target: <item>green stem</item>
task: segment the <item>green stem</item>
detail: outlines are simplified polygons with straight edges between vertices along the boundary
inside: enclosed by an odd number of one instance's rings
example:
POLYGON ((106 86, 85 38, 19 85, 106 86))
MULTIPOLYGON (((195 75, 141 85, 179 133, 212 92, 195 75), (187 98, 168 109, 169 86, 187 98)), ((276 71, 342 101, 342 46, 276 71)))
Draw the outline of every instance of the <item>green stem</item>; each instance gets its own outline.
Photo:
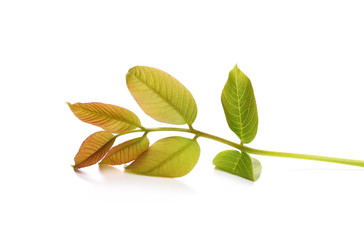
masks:
POLYGON ((313 155, 305 154, 290 153, 282 152, 270 151, 262 150, 246 147, 244 145, 244 151, 245 151, 252 154, 279 157, 293 158, 302 159, 313 160, 320 161, 350 165, 364 167, 364 161, 362 160, 357 160, 342 158, 329 157, 313 155))
POLYGON ((185 132, 189 133, 194 134, 198 137, 202 137, 217 141, 233 147, 240 150, 251 154, 278 157, 295 158, 328 162, 335 163, 364 167, 364 160, 356 160, 350 159, 329 157, 313 155, 281 152, 261 150, 248 147, 241 144, 236 143, 220 137, 213 135, 200 131, 193 129, 190 125, 190 129, 184 128, 174 128, 170 127, 152 128, 146 128, 138 130, 135 130, 117 135, 118 136, 124 135, 130 133, 143 132, 147 133, 151 132, 168 131, 185 132))

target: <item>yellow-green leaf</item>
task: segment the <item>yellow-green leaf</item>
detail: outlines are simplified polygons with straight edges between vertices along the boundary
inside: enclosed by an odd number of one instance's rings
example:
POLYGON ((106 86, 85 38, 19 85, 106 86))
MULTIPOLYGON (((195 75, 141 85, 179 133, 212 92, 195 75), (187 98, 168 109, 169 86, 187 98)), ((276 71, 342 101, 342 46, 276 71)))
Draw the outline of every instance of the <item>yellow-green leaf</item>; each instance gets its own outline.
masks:
POLYGON ((229 150, 218 153, 213 161, 214 165, 219 169, 242 177, 254 181, 256 181, 260 176, 262 168, 260 162, 256 159, 250 157, 247 153, 234 150, 229 150))
POLYGON ((126 76, 127 85, 132 95, 145 113, 156 120, 162 122, 173 124, 185 124, 192 125, 197 115, 197 107, 193 97, 189 90, 173 77, 167 73, 158 69, 149 67, 137 66, 130 69, 126 76))
POLYGON ((146 175, 166 177, 180 177, 185 175, 191 171, 197 162, 200 154, 200 148, 196 139, 192 139, 181 137, 169 137, 167 138, 161 139, 156 142, 147 150, 142 154, 132 163, 126 169, 133 172, 146 175))
POLYGON ((140 154, 147 150, 149 146, 149 142, 147 137, 143 135, 143 137, 136 138, 125 142, 118 145, 114 147, 109 151, 105 157, 100 163, 101 164, 116 165, 124 164, 136 159, 140 154))
POLYGON ((95 164, 103 158, 108 151, 112 146, 115 140, 115 136, 108 132, 104 131, 100 131, 93 134, 88 137, 82 144, 79 150, 74 159, 75 163, 74 168, 76 169, 86 167, 95 164))
POLYGON ((230 71, 228 79, 223 89, 221 99, 227 122, 231 130, 241 139, 242 143, 248 143, 252 141, 255 137, 257 132, 258 124, 258 116, 256 103, 253 89, 249 78, 236 66, 230 71))
POLYGON ((77 103, 73 104, 67 103, 72 111, 81 121, 98 126, 109 132, 116 133, 122 133, 126 131, 132 130, 136 128, 142 128, 141 123, 138 117, 132 112, 124 108, 110 104, 107 104, 95 102, 91 102, 89 103, 77 103))

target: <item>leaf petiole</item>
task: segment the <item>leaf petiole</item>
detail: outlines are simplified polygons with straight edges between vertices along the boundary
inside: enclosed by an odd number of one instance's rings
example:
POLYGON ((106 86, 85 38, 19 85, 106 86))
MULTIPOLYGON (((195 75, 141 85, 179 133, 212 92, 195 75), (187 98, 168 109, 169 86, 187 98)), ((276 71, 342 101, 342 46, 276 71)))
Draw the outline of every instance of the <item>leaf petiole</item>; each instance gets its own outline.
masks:
POLYGON ((145 134, 151 132, 170 131, 181 132, 185 132, 189 133, 194 134, 198 137, 202 137, 223 143, 230 146, 240 150, 251 154, 268 156, 279 157, 291 158, 311 160, 321 161, 335 163, 350 165, 364 167, 364 160, 357 160, 342 158, 329 157, 313 155, 305 154, 291 153, 272 151, 262 150, 248 147, 241 144, 236 143, 220 137, 207 133, 192 128, 186 129, 188 128, 161 127, 159 128, 145 128, 137 130, 134 130, 116 135, 116 137, 127 134, 132 133, 145 132, 145 134))

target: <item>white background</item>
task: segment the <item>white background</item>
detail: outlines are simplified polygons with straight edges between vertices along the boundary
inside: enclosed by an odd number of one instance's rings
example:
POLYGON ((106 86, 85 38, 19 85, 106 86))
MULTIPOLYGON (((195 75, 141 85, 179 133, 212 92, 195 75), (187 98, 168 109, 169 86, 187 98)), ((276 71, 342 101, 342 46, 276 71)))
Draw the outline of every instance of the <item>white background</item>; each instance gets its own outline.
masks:
MULTIPOLYGON (((257 138, 249 146, 262 149, 364 159, 364 112, 363 108, 364 72, 364 18, 362 1, 227 1, 78 1, 30 1, 2 0, 0 4, 0 96, 1 100, 0 239, 291 239, 363 239, 364 201, 364 173, 363 168, 303 160, 256 156, 263 165, 262 177, 255 183, 214 169, 211 161, 218 152, 232 148, 204 139, 199 140, 202 152, 196 168, 187 176, 176 179, 145 177, 124 173, 122 167, 101 169, 94 165, 76 174, 70 166, 81 142, 98 128, 79 121, 70 111, 65 102, 87 102, 96 101, 119 105, 134 111, 147 127, 165 126, 144 115, 127 90, 124 77, 130 66, 145 65, 163 69, 181 81, 194 94, 199 110, 194 128, 239 142, 227 126, 220 101, 220 95, 229 71, 236 63, 249 76, 253 84, 258 106, 260 123, 257 138)), ((153 134, 152 141, 174 133, 153 134)))

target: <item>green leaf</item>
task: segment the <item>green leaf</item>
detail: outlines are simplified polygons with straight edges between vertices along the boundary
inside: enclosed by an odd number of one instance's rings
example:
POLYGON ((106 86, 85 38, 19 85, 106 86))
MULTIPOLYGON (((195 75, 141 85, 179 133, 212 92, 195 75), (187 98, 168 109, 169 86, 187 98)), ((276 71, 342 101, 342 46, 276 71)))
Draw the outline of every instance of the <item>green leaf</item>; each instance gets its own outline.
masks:
POLYGON ((258 119, 257 108, 253 90, 252 85, 249 79, 236 65, 230 72, 228 79, 223 89, 221 99, 227 122, 231 130, 241 139, 242 143, 248 143, 252 141, 255 137, 257 132, 258 124, 258 119))
POLYGON ((197 107, 194 98, 187 88, 184 87, 180 82, 170 75, 165 72, 155 68, 139 66, 137 66, 130 69, 126 76, 127 85, 132 95, 145 113, 156 120, 161 122, 180 125, 185 124, 192 125, 197 115, 197 107))
POLYGON ((98 126, 109 132, 116 133, 122 133, 126 131, 132 130, 138 127, 143 128, 139 119, 135 114, 127 109, 117 106, 111 104, 107 104, 95 102, 91 102, 89 103, 77 103, 73 104, 67 103, 72 111, 81 121, 98 126))
POLYGON ((256 159, 250 157, 247 153, 234 150, 227 150, 217 154, 213 161, 213 163, 217 168, 222 170, 242 177, 254 181, 256 181, 260 176, 262 168, 260 162, 256 159))
POLYGON ((136 159, 140 154, 147 150, 149 146, 149 142, 147 137, 143 135, 143 137, 136 138, 125 142, 118 145, 112 148, 105 157, 100 163, 101 164, 116 165, 124 164, 136 159))
POLYGON ((132 172, 146 175, 166 177, 180 177, 185 175, 191 171, 197 162, 200 154, 200 148, 196 139, 192 139, 175 136, 161 139, 156 142, 147 150, 142 154, 132 163, 126 169, 132 172))
POLYGON ((77 169, 89 166, 95 164, 103 158, 104 156, 112 146, 115 140, 115 136, 108 132, 104 131, 100 131, 92 134, 83 142, 79 150, 74 159, 75 163, 74 168, 77 169))

